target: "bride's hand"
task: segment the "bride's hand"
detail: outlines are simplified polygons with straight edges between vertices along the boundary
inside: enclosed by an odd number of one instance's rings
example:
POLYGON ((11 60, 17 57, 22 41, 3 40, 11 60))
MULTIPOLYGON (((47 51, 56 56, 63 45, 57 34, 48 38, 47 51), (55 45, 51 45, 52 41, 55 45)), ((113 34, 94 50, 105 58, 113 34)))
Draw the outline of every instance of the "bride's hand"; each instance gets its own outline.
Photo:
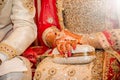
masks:
POLYGON ((59 33, 58 33, 54 43, 55 46, 57 46, 57 48, 61 55, 68 57, 69 57, 73 54, 71 54, 71 50, 76 48, 76 45, 79 44, 82 36, 80 35, 75 34, 71 32, 66 29, 64 30, 63 30, 59 33))

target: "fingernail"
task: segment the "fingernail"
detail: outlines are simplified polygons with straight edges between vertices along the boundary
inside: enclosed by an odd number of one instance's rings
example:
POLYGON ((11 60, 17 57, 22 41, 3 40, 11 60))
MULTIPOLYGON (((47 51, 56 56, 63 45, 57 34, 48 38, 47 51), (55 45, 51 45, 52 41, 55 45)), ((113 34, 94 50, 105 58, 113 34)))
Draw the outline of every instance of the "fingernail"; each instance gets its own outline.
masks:
POLYGON ((72 54, 69 50, 68 52, 68 57, 71 57, 72 55, 72 54))
POLYGON ((73 50, 77 49, 76 48, 76 46, 73 46, 73 50))
POLYGON ((60 54, 63 55, 63 52, 61 50, 60 54))

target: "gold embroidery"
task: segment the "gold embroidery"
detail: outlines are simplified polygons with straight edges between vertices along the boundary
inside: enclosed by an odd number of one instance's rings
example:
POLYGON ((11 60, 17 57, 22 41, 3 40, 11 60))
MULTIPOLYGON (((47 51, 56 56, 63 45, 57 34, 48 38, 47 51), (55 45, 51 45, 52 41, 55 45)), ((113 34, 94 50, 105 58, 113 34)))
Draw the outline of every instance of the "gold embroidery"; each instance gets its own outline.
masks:
POLYGON ((44 71, 47 69, 43 68, 43 72, 44 71))
POLYGON ((68 73, 69 76, 74 76, 76 72, 73 68, 72 70, 69 70, 68 73))
POLYGON ((0 0, 0 13, 3 8, 5 4, 5 0, 0 0))
POLYGON ((107 32, 111 34, 110 37, 110 39, 114 44, 111 45, 112 48, 117 51, 120 51, 120 37, 119 39, 120 35, 120 30, 119 29, 117 30, 111 30, 107 32))
POLYGON ((41 76, 41 72, 40 71, 36 71, 35 78, 35 80, 40 80, 41 76))
POLYGON ((52 78, 53 77, 49 76, 44 80, 51 80, 52 78))
POLYGON ((91 70, 92 75, 92 79, 90 80, 102 80, 102 78, 103 74, 102 76, 103 70, 103 66, 104 58, 103 60, 104 56, 104 51, 103 50, 99 50, 99 52, 97 49, 96 54, 96 58, 93 63, 92 72, 91 70))
POLYGON ((32 13, 34 9, 34 1, 32 0, 23 0, 24 6, 25 7, 29 10, 30 13, 32 13))
POLYGON ((90 33, 102 31, 105 29, 111 29, 113 28, 112 25, 111 26, 108 22, 107 23, 105 18, 107 13, 107 15, 110 13, 106 12, 106 0, 91 0, 93 1, 89 0, 57 0, 58 16, 61 27, 62 26, 68 29, 73 32, 78 33, 90 33))
POLYGON ((111 80, 119 80, 117 76, 116 77, 117 73, 119 76, 119 69, 120 71, 119 64, 119 63, 116 58, 112 55, 108 53, 106 53, 106 58, 105 56, 104 60, 106 64, 104 64, 105 68, 104 67, 103 74, 104 72, 103 80, 107 80, 110 76, 111 78, 111 80))
POLYGON ((15 49, 8 45, 3 43, 1 43, 0 46, 0 52, 2 52, 7 55, 8 55, 10 59, 16 56, 16 52, 17 53, 15 49))
POLYGON ((57 70, 58 69, 52 68, 48 71, 48 75, 49 74, 52 76, 56 74, 57 70))
POLYGON ((56 5, 58 14, 57 12, 57 14, 59 21, 59 23, 61 27, 61 29, 64 29, 65 28, 63 22, 64 24, 63 19, 63 14, 62 13, 64 9, 63 6, 63 0, 57 0, 56 5))

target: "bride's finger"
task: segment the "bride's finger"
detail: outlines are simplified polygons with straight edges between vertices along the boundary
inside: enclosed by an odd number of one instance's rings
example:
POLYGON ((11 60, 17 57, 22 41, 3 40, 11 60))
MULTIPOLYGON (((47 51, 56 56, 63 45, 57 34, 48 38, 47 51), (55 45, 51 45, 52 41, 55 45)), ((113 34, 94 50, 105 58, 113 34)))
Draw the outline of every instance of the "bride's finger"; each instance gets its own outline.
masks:
POLYGON ((71 52, 72 48, 72 45, 71 47, 70 42, 67 42, 66 44, 66 48, 68 56, 68 57, 72 56, 71 52))
POLYGON ((75 40, 71 40, 71 45, 74 50, 76 49, 77 41, 75 40))

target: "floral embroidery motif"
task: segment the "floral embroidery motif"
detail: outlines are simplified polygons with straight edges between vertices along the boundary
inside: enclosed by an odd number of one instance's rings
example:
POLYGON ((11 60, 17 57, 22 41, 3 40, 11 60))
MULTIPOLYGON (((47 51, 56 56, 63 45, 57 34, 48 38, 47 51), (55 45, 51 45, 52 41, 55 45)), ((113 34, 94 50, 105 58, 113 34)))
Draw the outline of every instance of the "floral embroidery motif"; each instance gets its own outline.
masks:
POLYGON ((52 76, 56 74, 57 70, 58 69, 52 68, 48 71, 48 75, 49 74, 52 76))
POLYGON ((74 76, 76 72, 74 69, 72 69, 68 71, 68 75, 70 76, 74 76))
POLYGON ((36 71, 36 75, 35 76, 36 80, 39 80, 41 77, 41 72, 40 71, 36 71))
POLYGON ((33 0, 23 0, 24 6, 28 9, 30 13, 32 13, 34 9, 34 4, 33 0))
POLYGON ((119 72, 120 74, 120 65, 117 60, 112 54, 111 56, 108 52, 107 57, 107 62, 109 62, 105 65, 107 66, 106 69, 106 76, 107 80, 119 80, 120 76, 119 72))

